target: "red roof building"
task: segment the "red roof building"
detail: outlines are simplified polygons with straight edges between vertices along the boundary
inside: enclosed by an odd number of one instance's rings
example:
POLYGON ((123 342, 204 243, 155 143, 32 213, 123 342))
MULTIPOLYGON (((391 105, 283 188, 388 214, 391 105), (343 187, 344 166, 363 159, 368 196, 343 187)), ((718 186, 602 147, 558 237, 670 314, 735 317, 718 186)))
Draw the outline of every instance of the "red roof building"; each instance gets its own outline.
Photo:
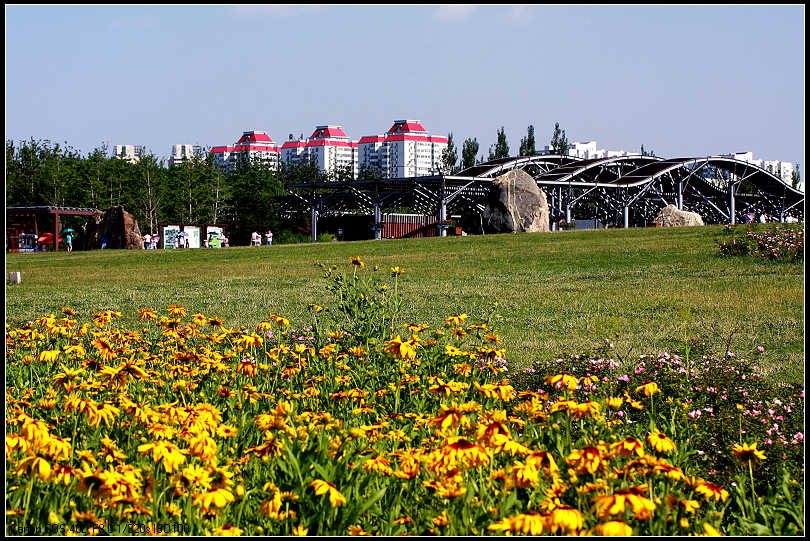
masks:
POLYGON ((213 147, 210 152, 215 155, 215 163, 225 169, 231 169, 237 159, 263 160, 267 161, 272 169, 278 170, 281 148, 270 137, 265 131, 245 131, 236 143, 231 146, 223 146, 213 147))
POLYGON ((448 143, 445 137, 429 135, 419 120, 396 120, 391 128, 385 134, 362 137, 358 143, 358 161, 359 167, 378 171, 385 178, 399 178, 434 175, 441 173, 442 163, 442 154, 448 143))
POLYGON ((294 165, 309 161, 316 165, 320 171, 327 174, 334 173, 340 170, 347 171, 351 174, 351 178, 357 178, 357 154, 358 142, 352 140, 346 135, 341 126, 333 125, 316 126, 315 130, 309 138, 293 139, 292 133, 289 140, 281 146, 281 159, 285 164, 294 165))

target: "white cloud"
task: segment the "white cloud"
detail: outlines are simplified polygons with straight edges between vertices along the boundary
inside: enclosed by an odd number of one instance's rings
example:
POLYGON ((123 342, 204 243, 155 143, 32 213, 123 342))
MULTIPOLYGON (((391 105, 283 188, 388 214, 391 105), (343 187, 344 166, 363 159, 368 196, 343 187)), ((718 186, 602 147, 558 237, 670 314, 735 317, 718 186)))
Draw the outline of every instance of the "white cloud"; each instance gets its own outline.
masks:
POLYGON ((478 6, 468 5, 442 5, 436 10, 435 15, 438 18, 442 20, 459 20, 463 19, 476 10, 478 6))

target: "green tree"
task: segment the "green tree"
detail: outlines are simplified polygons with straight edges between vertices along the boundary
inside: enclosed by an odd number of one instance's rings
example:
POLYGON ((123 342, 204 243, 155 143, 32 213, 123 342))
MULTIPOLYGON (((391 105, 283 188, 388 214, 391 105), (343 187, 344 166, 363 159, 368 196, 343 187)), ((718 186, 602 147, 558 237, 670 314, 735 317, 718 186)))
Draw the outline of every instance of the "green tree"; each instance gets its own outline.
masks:
POLYGON ((569 144, 566 135, 565 130, 561 130, 558 121, 555 124, 553 135, 550 143, 550 147, 554 153, 561 155, 567 155, 569 150, 569 144))
POLYGON ((800 170, 800 165, 798 162, 791 176, 791 182, 793 189, 797 189, 801 181, 800 170))
POLYGON ((466 169, 475 165, 479 149, 479 144, 476 138, 467 138, 464 142, 462 148, 462 167, 466 169))
POLYGON ((650 156, 654 157, 656 156, 654 152, 655 151, 649 151, 645 150, 643 143, 641 146, 641 155, 644 156, 650 156))
POLYGON ((139 160, 135 165, 135 174, 136 180, 133 184, 133 202, 136 206, 128 210, 134 214, 142 231, 152 234, 156 233, 160 219, 160 215, 165 195, 165 184, 168 173, 162 166, 161 162, 150 152, 141 156, 139 160))
POLYGON ((452 132, 448 134, 448 142, 447 146, 442 153, 442 172, 446 174, 451 174, 457 172, 456 165, 458 159, 457 152, 454 145, 453 136, 452 132))
POLYGON ((521 139, 519 154, 521 156, 532 156, 536 155, 536 145, 535 140, 534 129, 533 125, 529 125, 527 131, 527 137, 521 139))
POLYGON ((370 180, 379 179, 383 178, 383 171, 378 166, 368 165, 364 163, 359 166, 357 180, 370 180))
POLYGON ((509 148, 506 136, 504 130, 503 125, 499 131, 498 129, 497 136, 497 141, 494 147, 490 146, 489 156, 488 160, 504 158, 509 156, 509 148))

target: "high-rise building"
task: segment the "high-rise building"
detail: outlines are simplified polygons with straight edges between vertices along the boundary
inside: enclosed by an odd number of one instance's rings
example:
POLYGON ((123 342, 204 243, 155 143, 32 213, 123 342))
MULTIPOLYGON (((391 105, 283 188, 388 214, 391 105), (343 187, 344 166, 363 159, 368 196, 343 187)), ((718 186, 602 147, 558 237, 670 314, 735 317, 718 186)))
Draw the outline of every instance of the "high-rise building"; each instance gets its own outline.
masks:
POLYGON ((281 148, 273 141, 265 131, 252 130, 243 132, 241 138, 231 146, 225 146, 213 147, 210 152, 215 156, 215 164, 224 169, 232 169, 237 159, 262 160, 267 161, 271 169, 278 170, 281 148))
POLYGON ((281 161, 288 165, 295 165, 308 161, 316 165, 321 172, 329 174, 342 170, 348 172, 352 178, 357 178, 357 155, 358 143, 352 140, 346 135, 341 126, 335 125, 322 125, 316 127, 312 135, 308 138, 302 138, 294 139, 291 133, 288 141, 281 146, 281 161))
POLYGON ((201 151, 201 147, 197 145, 185 144, 177 144, 172 146, 172 151, 167 163, 170 166, 178 165, 186 160, 191 158, 201 151))
POLYGON ((442 153, 449 143, 446 137, 430 135, 424 128, 419 120, 396 120, 391 128, 385 134, 362 137, 358 143, 358 167, 380 172, 384 179, 434 175, 441 173, 442 161, 442 153))
POLYGON ((115 145, 114 152, 115 157, 126 160, 131 163, 137 163, 141 155, 145 154, 145 147, 138 145, 115 145))

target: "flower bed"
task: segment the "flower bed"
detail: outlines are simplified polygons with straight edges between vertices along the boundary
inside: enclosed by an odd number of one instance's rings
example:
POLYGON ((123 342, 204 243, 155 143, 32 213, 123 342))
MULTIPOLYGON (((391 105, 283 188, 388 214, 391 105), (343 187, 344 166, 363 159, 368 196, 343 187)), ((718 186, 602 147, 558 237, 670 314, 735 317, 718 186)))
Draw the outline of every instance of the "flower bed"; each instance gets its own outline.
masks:
POLYGON ((727 226, 726 233, 732 235, 731 240, 719 242, 720 254, 726 256, 734 256, 751 255, 761 258, 778 261, 802 261, 804 256, 804 223, 797 226, 777 226, 772 230, 763 232, 747 231, 740 239, 735 235, 734 228, 727 226))
MULTIPOLYGON (((399 320, 398 267, 392 268, 386 280, 355 257, 351 275, 326 268, 327 286, 336 299, 331 309, 311 303, 312 323, 295 331, 285 317, 273 313, 253 329, 228 329, 223 321, 171 305, 166 316, 146 307, 140 311, 144 327, 135 331, 116 327, 117 311, 99 312, 84 322, 67 307, 62 317, 44 316, 24 328, 7 330, 6 507, 9 533, 57 532, 154 534, 162 531, 195 534, 436 534, 571 533, 673 535, 716 533, 802 533, 803 469, 784 467, 777 454, 799 447, 788 439, 789 428, 803 409, 803 394, 776 402, 736 382, 737 373, 708 391, 716 360, 707 355, 700 363, 667 356, 645 357, 627 380, 609 357, 542 363, 510 382, 506 352, 488 317, 474 321, 466 314, 449 315, 439 328, 399 320), (759 439, 759 426, 735 408, 745 408, 789 415, 768 447, 759 439), (756 483, 752 472, 767 473, 770 483, 756 483), (720 391, 730 400, 732 417, 718 399, 720 391), (743 429, 712 420, 741 420, 743 429)), ((754 367, 724 359, 723 365, 757 381, 754 367)))

